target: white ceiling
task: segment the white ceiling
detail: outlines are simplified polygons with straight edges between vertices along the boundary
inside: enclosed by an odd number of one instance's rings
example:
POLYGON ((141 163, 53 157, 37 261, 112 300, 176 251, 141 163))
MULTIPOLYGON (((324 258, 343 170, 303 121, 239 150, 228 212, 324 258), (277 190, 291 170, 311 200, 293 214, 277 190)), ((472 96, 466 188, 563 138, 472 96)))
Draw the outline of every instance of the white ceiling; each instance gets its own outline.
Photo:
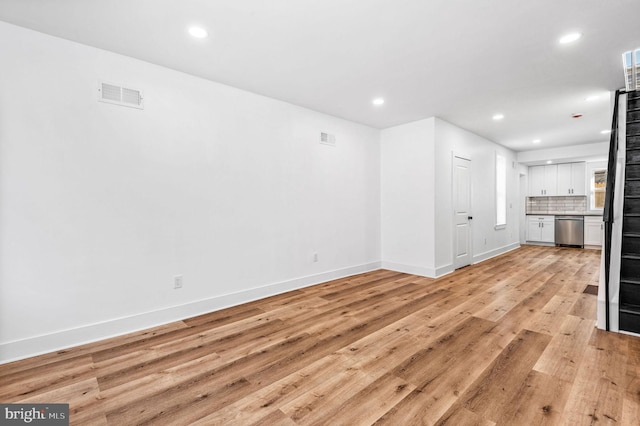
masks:
POLYGON ((371 126, 384 128, 428 117, 436 116, 518 151, 606 141, 600 131, 611 127, 609 92, 624 85, 620 53, 640 46, 640 0, 631 0, 279 0, 0 0, 0 20, 129 56, 371 126), (211 36, 203 41, 188 36, 187 26, 195 24, 205 27, 211 36), (557 44, 560 36, 573 31, 583 32, 583 38, 570 45, 557 44), (374 97, 385 97, 385 105, 376 107, 370 103, 374 97), (490 119, 498 111, 506 116, 500 123, 490 119), (586 102, 586 96, 603 95, 598 101, 586 102), (576 111, 585 114, 580 120, 570 118, 576 111), (542 139, 540 145, 532 145, 532 139, 542 139))

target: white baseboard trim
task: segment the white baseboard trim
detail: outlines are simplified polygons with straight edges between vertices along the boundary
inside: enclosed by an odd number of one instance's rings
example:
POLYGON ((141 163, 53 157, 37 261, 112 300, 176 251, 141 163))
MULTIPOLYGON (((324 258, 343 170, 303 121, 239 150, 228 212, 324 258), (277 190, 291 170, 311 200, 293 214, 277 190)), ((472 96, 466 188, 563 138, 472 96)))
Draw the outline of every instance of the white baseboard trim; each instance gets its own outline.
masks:
POLYGON ((0 344, 0 364, 6 363, 102 340, 162 325, 260 299, 332 280, 381 269, 381 261, 369 263, 280 282, 185 304, 110 320, 34 337, 0 344))
MULTIPOLYGON (((446 265, 435 268, 435 269, 386 261, 382 260, 381 264, 384 269, 431 278, 438 278, 453 272, 455 269, 453 264, 446 265)), ((499 248, 475 255, 472 258, 472 264, 475 264, 503 254, 521 247, 519 241, 499 248)))
POLYGON ((419 266, 414 265, 410 265, 393 262, 386 261, 382 261, 381 264, 383 269, 386 269, 398 272, 421 276, 431 278, 436 278, 436 270, 431 268, 427 268, 419 266))
MULTIPOLYGON (((602 330, 606 330, 606 305, 604 296, 600 297, 600 292, 604 293, 604 290, 600 290, 605 285, 599 285, 599 291, 597 302, 597 312, 596 327, 602 330)), ((634 334, 632 333, 619 330, 619 304, 612 301, 609 306, 610 310, 610 318, 609 331, 614 332, 625 334, 634 334)))
POLYGON ((519 248, 521 247, 519 241, 499 248, 482 253, 473 256, 472 264, 475 264, 489 259, 500 255, 519 248))
MULTIPOLYGON (((619 329, 619 312, 620 264, 620 258, 614 256, 612 259, 610 273, 611 280, 609 284, 609 288, 610 292, 609 297, 610 302, 609 307, 609 331, 614 332, 621 332, 619 329)), ((597 306, 596 327, 606 331, 606 303, 606 299, 605 253, 603 249, 601 253, 600 272, 597 299, 597 306)))

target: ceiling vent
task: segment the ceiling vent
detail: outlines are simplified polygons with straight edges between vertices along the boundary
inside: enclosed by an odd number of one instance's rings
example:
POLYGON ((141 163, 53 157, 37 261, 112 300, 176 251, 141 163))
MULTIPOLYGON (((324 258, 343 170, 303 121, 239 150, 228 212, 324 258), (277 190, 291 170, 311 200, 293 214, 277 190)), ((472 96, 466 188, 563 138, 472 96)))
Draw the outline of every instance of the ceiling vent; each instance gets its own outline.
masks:
POLYGON ((112 84, 103 82, 99 84, 98 91, 98 101, 140 109, 144 109, 144 98, 141 90, 127 88, 112 84))
POLYGON ((320 143, 323 144, 331 146, 335 146, 336 144, 336 140, 335 136, 325 132, 321 132, 320 135, 320 143))
POLYGON ((630 51, 623 53, 622 57, 623 59, 623 66, 625 75, 625 79, 626 91, 634 91, 640 89, 640 49, 636 49, 635 51, 630 51))

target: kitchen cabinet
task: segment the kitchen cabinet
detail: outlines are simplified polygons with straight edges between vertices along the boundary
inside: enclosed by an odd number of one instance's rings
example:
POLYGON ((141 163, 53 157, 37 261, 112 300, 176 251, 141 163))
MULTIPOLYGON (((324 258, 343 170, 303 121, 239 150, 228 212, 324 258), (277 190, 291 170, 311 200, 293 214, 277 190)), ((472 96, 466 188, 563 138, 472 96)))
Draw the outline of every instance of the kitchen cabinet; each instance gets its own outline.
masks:
POLYGON ((582 162, 576 163, 564 163, 529 167, 529 196, 586 196, 586 163, 582 162))
POLYGON ((593 246, 602 246, 604 228, 604 224, 603 220, 601 216, 585 216, 584 221, 584 245, 593 246))
POLYGON ((544 166, 530 166, 529 169, 529 175, 528 177, 529 187, 528 196, 543 196, 545 183, 544 182, 544 166))
POLYGON ((533 166, 529 167, 529 196, 553 196, 557 195, 557 181, 558 165, 545 165, 543 166, 533 166))
POLYGON ((557 165, 557 195, 561 196, 566 195, 586 195, 586 163, 582 162, 578 163, 565 163, 557 165))
POLYGON ((538 242, 554 243, 555 239, 554 228, 554 215, 542 215, 540 216, 527 216, 527 241, 538 242))

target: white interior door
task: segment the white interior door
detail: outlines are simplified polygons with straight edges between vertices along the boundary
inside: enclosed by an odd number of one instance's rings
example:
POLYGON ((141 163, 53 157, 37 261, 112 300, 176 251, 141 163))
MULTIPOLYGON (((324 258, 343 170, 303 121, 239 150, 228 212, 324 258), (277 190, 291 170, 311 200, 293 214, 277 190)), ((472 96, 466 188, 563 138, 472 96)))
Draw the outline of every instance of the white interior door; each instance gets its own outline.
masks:
POLYGON ((453 161, 453 193, 454 215, 454 268, 459 268, 470 264, 472 259, 471 246, 471 224, 472 218, 471 209, 470 170, 471 162, 470 160, 454 156, 453 161))

